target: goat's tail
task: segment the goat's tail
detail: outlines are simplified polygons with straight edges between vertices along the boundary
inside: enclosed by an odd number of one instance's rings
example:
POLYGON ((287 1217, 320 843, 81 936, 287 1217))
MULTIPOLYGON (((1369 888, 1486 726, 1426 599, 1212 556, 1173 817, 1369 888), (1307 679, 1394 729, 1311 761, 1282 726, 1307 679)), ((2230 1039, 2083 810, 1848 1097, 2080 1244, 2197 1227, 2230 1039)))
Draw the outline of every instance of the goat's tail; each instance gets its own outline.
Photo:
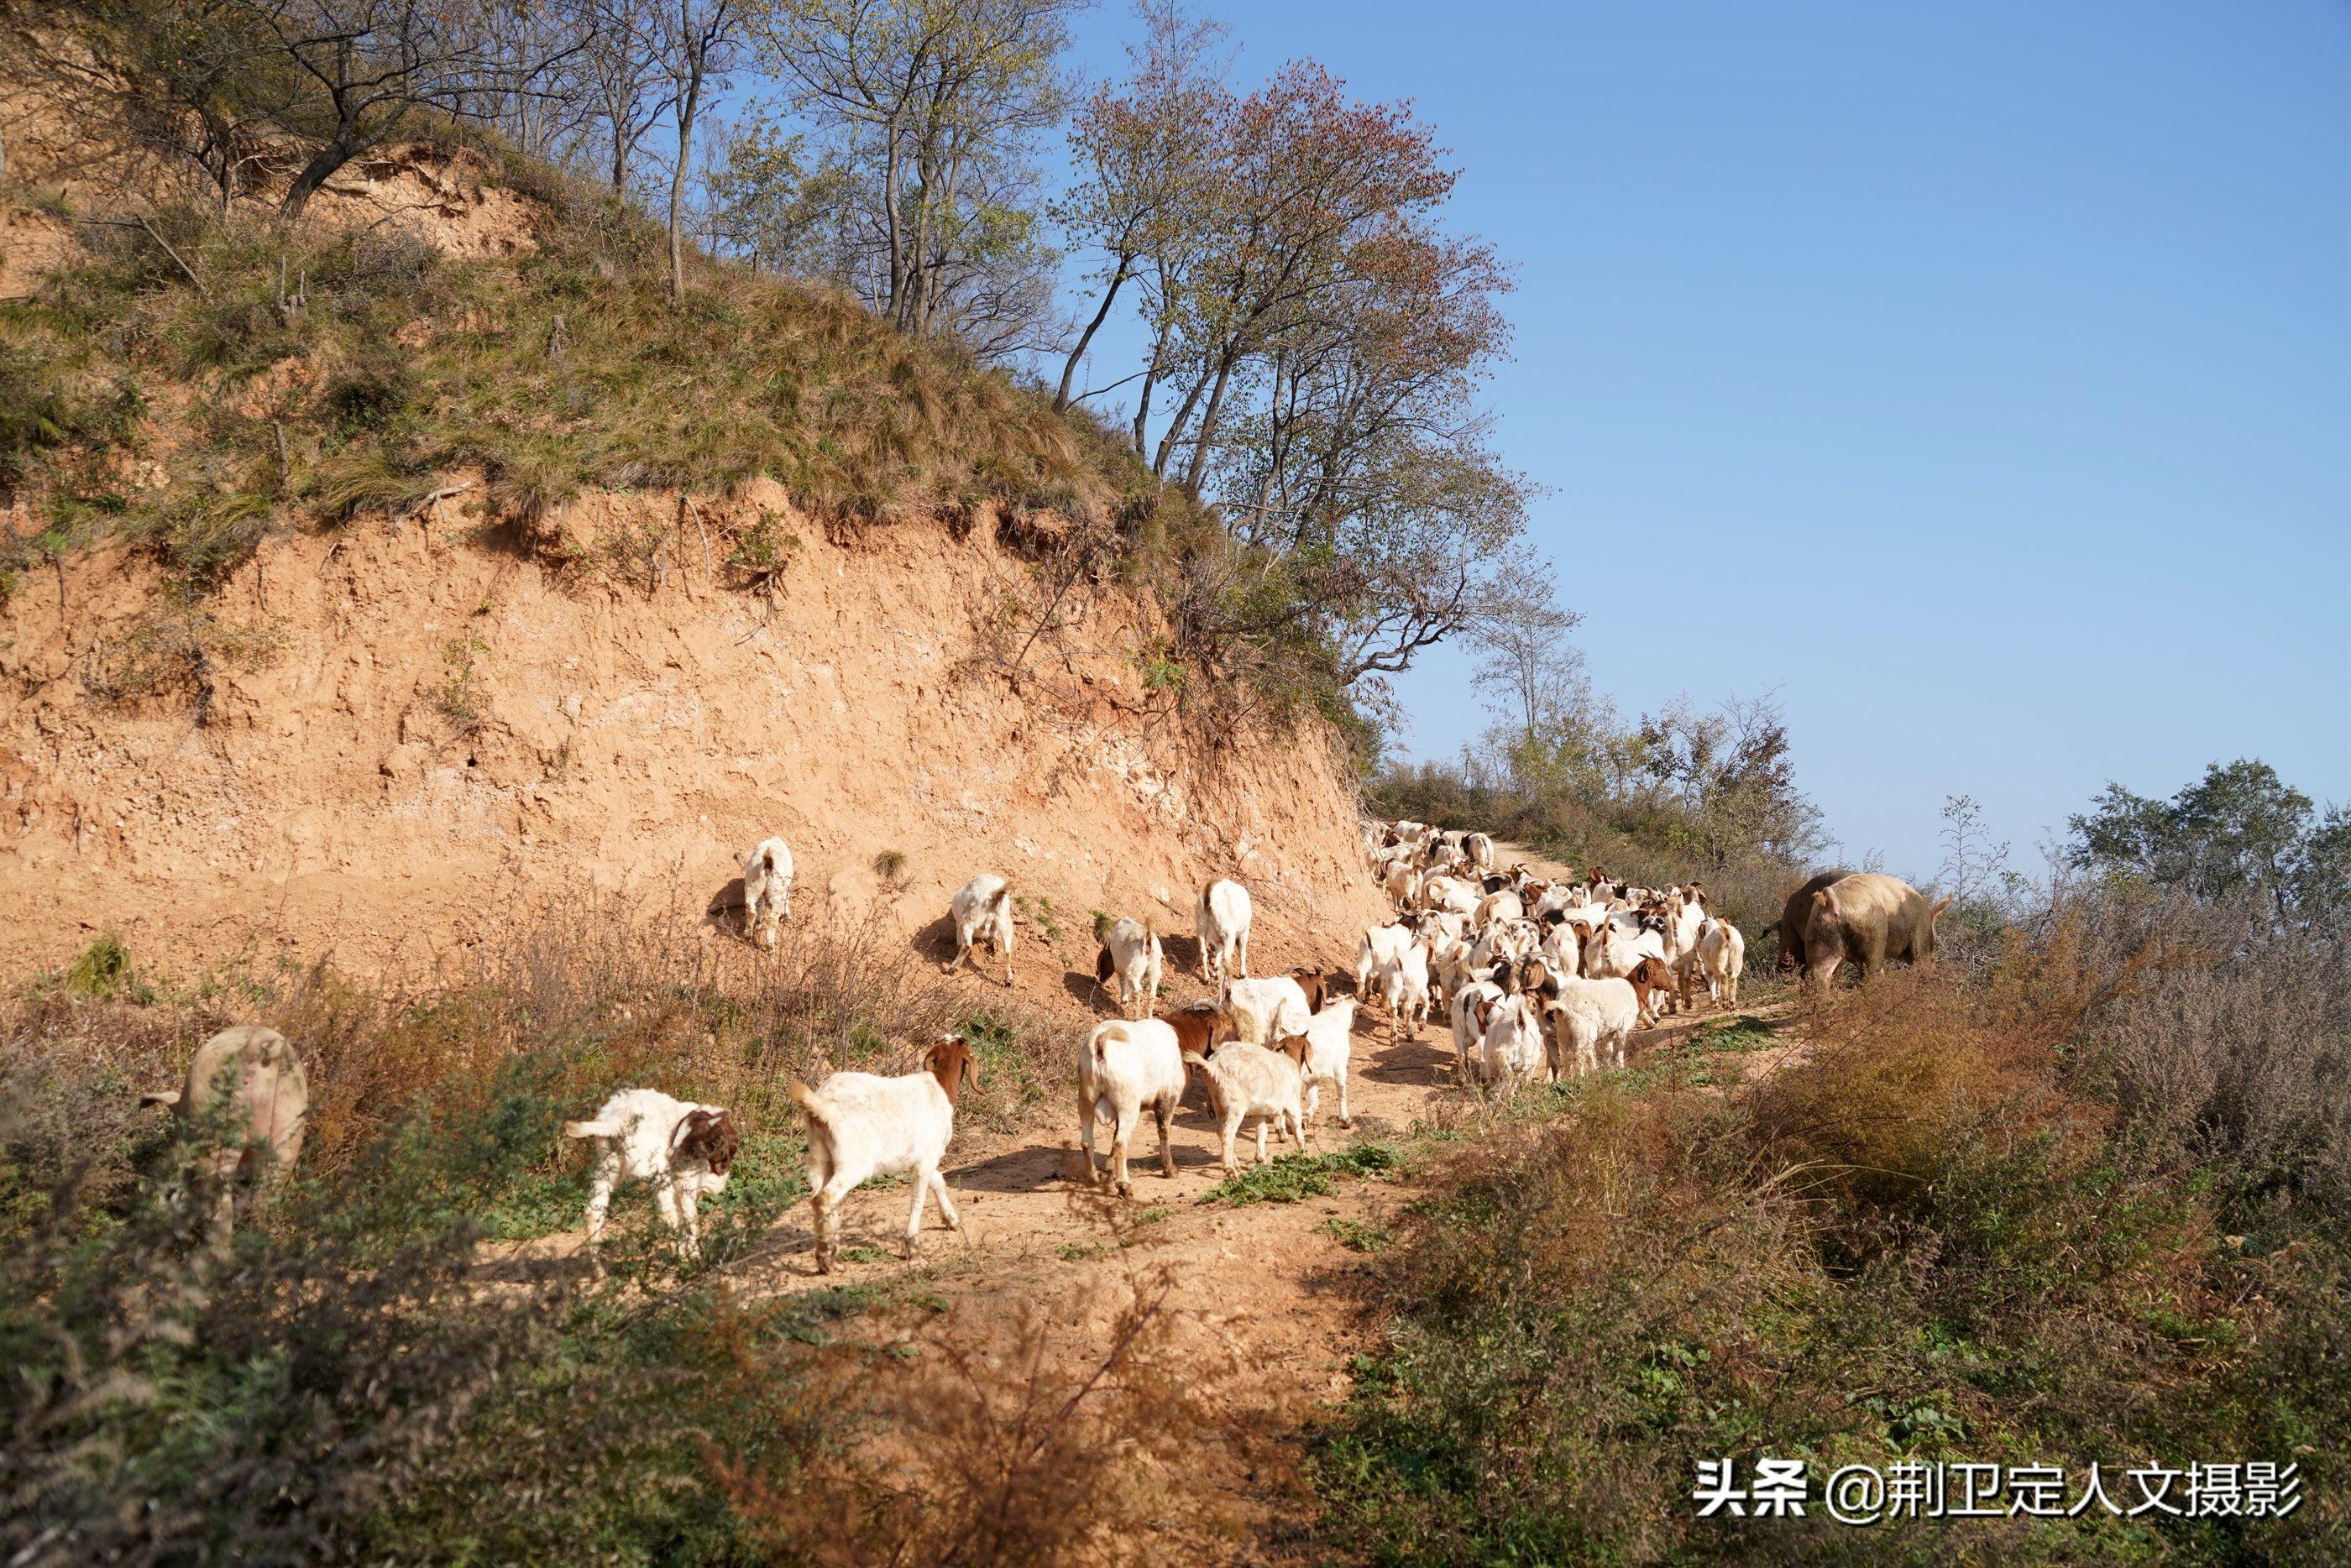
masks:
POLYGON ((590 1120, 566 1122, 563 1127, 566 1136, 577 1138, 607 1137, 618 1137, 624 1135, 625 1129, 619 1124, 612 1122, 590 1120))
POLYGON ((787 1092, 790 1099, 812 1123, 819 1127, 829 1127, 831 1109, 810 1086, 796 1077, 788 1080, 787 1092))
POLYGON ((1091 1039, 1091 1056, 1093 1068, 1098 1072, 1107 1068, 1106 1047, 1113 1039, 1123 1044, 1132 1042, 1132 1036, 1123 1026, 1124 1020, 1113 1020, 1097 1026, 1091 1039))

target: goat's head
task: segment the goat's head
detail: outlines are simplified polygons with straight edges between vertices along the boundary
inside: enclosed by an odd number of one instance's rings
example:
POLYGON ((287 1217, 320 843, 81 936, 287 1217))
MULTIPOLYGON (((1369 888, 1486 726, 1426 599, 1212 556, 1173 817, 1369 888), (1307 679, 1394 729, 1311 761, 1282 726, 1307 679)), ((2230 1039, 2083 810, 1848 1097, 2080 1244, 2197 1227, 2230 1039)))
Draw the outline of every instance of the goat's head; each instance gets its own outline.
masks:
POLYGON ((978 1064, 967 1038, 959 1034, 946 1034, 932 1044, 925 1054, 924 1065, 937 1079, 952 1106, 957 1103, 961 1087, 966 1082, 974 1087, 981 1086, 978 1064))
POLYGON ((699 1158, 714 1175, 726 1176, 742 1141, 730 1113, 724 1109, 695 1108, 683 1117, 674 1136, 672 1152, 674 1159, 699 1158))
POLYGON ((1310 1013, 1322 1012, 1329 992, 1329 981, 1320 971, 1310 968, 1298 968, 1291 973, 1304 993, 1310 1013))

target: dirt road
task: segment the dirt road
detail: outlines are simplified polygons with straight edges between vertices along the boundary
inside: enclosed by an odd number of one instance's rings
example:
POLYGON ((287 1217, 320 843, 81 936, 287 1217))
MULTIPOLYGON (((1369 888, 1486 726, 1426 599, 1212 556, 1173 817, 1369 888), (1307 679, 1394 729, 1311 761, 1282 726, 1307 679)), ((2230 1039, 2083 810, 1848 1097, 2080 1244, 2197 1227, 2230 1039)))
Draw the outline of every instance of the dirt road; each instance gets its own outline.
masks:
MULTIPOLYGON (((1198 1355, 1203 1376, 1218 1378, 1242 1428, 1278 1435, 1274 1442, 1206 1466, 1191 1482, 1217 1490, 1234 1534, 1184 1543, 1213 1561, 1280 1561, 1303 1494, 1293 1480, 1301 1420, 1349 1390, 1351 1362, 1377 1332, 1360 1311, 1359 1275, 1368 1258, 1349 1244, 1376 1237, 1416 1189, 1415 1181, 1339 1178, 1327 1193, 1293 1202, 1202 1203, 1221 1183, 1217 1130, 1195 1092, 1175 1122, 1175 1177, 1159 1174, 1155 1135, 1146 1127, 1135 1139, 1132 1201, 1108 1202, 1082 1181, 1074 1106, 1063 1110, 1050 1091, 1033 1127, 985 1146, 953 1149, 947 1180, 965 1226, 957 1237, 930 1213, 919 1258, 903 1262, 898 1253, 910 1192, 902 1185, 861 1192, 849 1202, 842 1233, 846 1262, 829 1283, 880 1285, 945 1305, 927 1331, 967 1349, 1001 1359, 1030 1322, 1052 1324, 1051 1360, 1074 1369, 1102 1355, 1119 1312, 1141 1287, 1164 1291, 1176 1341, 1198 1355)), ((1334 1097, 1326 1093, 1312 1150, 1343 1149, 1354 1140, 1399 1141, 1469 1112, 1469 1098, 1456 1083, 1450 1034, 1441 1019, 1401 1037, 1385 1014, 1367 1006, 1358 1014, 1350 1078, 1353 1131, 1338 1127, 1334 1097)), ((740 1284, 756 1292, 807 1290, 817 1283, 806 1208, 796 1207, 758 1254, 732 1267, 740 1284)), ((1701 1004, 1698 1012, 1635 1036, 1635 1059, 1734 1014, 1701 1004)), ((1353 968, 1352 940, 1332 931, 1280 944, 1336 971, 1353 968)), ((1527 859, 1546 876, 1569 872, 1515 846, 1502 846, 1508 860, 1527 859)), ((1770 1070, 1774 1051, 1745 1063, 1746 1070, 1770 1070)))

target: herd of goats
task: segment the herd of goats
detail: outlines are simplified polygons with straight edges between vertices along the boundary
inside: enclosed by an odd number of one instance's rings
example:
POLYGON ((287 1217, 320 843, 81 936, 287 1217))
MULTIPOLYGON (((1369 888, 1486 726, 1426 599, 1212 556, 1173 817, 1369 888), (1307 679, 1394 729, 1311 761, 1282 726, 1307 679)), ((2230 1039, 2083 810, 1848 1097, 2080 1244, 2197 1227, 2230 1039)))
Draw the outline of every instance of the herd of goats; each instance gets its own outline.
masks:
MULTIPOLYGON (((1491 836, 1402 821, 1364 826, 1364 855, 1396 913, 1362 934, 1350 995, 1317 969, 1268 978, 1249 974, 1252 900, 1240 882, 1217 877, 1201 890, 1194 911, 1201 970, 1215 999, 1155 1012, 1165 954, 1155 925, 1129 918, 1104 923, 1095 977, 1114 991, 1122 1016, 1097 1023, 1075 1055, 1077 1112, 1088 1179, 1127 1195, 1129 1145, 1146 1110, 1157 1124, 1161 1173, 1175 1176, 1170 1124, 1194 1073, 1199 1074, 1221 1134, 1223 1170, 1237 1175, 1236 1139, 1252 1123, 1261 1165, 1270 1129, 1304 1148, 1326 1087, 1348 1127, 1347 1069, 1358 1004, 1377 1002, 1399 1038, 1441 1009, 1450 1021, 1458 1081, 1503 1086, 1557 1080, 1624 1062, 1627 1036, 1667 1012, 1690 1008, 1699 984, 1717 1003, 1736 1005, 1746 940, 1696 882, 1660 889, 1626 886, 1594 867, 1583 879, 1547 880, 1522 864, 1499 869, 1491 836), (1107 1165, 1096 1161, 1097 1130, 1108 1135, 1107 1165)), ((812 1088, 795 1078, 788 1092, 806 1120, 819 1271, 833 1269, 843 1199, 876 1174, 914 1176, 906 1251, 916 1250, 927 1199, 935 1197, 950 1229, 961 1224, 940 1171, 961 1089, 980 1080, 969 1041, 949 1034, 928 1045, 919 1071, 901 1075, 838 1071, 812 1088)), ((214 1239, 225 1241, 244 1202, 289 1172, 299 1153, 309 1100, 300 1055, 277 1031, 247 1024, 222 1031, 198 1048, 181 1092, 147 1096, 208 1136, 189 1168, 210 1201, 214 1239)), ((646 1182, 686 1256, 698 1252, 698 1201, 723 1188, 742 1140, 730 1110, 637 1087, 614 1094, 592 1118, 564 1126, 596 1149, 586 1228, 593 1254, 616 1187, 646 1182)), ((1928 961, 1942 909, 1893 877, 1833 871, 1792 895, 1780 929, 1782 961, 1821 981, 1845 961, 1874 971, 1889 957, 1928 961)), ((952 898, 956 971, 984 952, 1003 961, 1008 987, 1015 925, 1007 879, 991 873, 974 877, 952 898)), ((768 947, 789 912, 792 855, 773 837, 755 847, 744 865, 745 937, 768 947)))

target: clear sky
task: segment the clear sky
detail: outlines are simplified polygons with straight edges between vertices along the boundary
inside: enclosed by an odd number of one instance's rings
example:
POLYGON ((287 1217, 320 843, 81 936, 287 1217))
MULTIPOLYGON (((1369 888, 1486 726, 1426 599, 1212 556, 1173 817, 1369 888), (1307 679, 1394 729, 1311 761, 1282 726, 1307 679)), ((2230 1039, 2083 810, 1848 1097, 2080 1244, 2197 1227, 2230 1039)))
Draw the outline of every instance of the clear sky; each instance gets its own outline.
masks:
MULTIPOLYGON (((1671 699, 1779 691, 1802 778, 1849 860, 1880 848, 1892 869, 1932 873, 1944 795, 1974 794, 2022 864, 2109 779, 2168 795, 2213 760, 2258 753, 2310 794, 2351 800, 2351 5, 2343 0, 1972 0, 1968 4, 1349 4, 1211 5, 1235 29, 1244 82, 1311 54, 1366 98, 1413 98, 1462 168, 1456 218, 1517 263, 1516 358, 1493 384, 1505 454, 1549 489, 1533 529, 1577 608, 1595 682, 1632 714, 1671 699)), ((1402 680, 1415 754, 1448 756, 1480 726, 1461 656, 1441 652, 1402 680)), ((1134 25, 1113 0, 1081 25, 1081 64, 1107 75, 1134 25)))

